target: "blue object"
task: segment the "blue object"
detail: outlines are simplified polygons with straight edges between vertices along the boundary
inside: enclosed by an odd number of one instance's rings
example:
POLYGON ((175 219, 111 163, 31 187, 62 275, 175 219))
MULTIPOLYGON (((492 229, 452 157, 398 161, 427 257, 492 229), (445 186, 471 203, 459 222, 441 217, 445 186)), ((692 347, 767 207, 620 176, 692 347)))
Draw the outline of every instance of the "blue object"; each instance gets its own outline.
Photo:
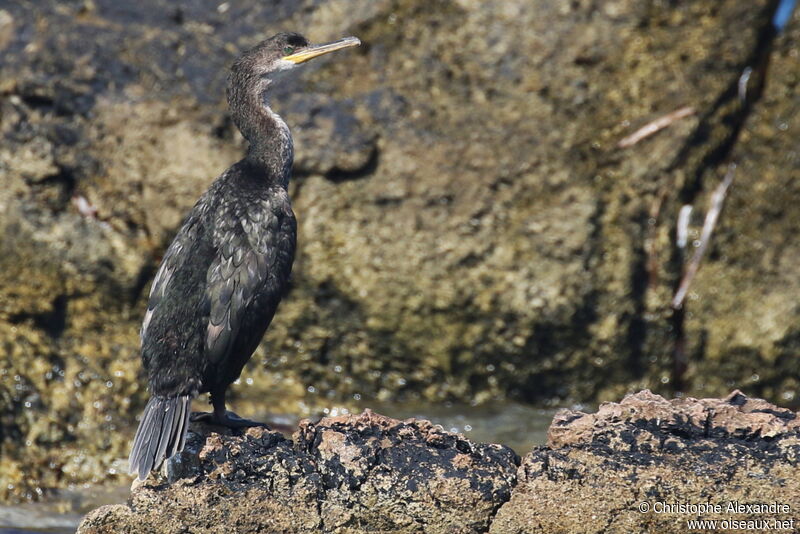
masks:
POLYGON ((775 29, 779 32, 783 30, 791 17, 793 11, 796 4, 796 0, 781 0, 773 16, 772 23, 775 29))

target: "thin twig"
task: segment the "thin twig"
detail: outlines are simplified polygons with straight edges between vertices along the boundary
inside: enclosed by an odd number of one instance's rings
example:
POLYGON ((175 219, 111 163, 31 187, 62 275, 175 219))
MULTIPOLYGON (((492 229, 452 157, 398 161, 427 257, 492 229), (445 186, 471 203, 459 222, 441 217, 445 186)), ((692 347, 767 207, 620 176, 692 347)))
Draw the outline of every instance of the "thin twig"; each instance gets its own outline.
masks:
POLYGON ((677 245, 680 249, 684 249, 688 242, 689 228, 689 224, 693 207, 691 204, 686 204, 680 209, 677 223, 676 240, 677 245))
POLYGON ((706 215, 700 238, 700 242, 693 255, 686 269, 678 289, 672 301, 672 306, 675 310, 681 308, 688 292, 690 286, 698 270, 702 259, 708 247, 714 229, 723 205, 727 191, 732 183, 734 176, 736 167, 736 163, 731 163, 723 180, 717 187, 711 197, 709 209, 706 215))
POLYGON ((654 120, 637 130, 633 133, 619 141, 617 145, 620 148, 627 148, 634 145, 644 139, 667 127, 676 121, 683 118, 695 114, 695 109, 690 106, 686 106, 654 120))

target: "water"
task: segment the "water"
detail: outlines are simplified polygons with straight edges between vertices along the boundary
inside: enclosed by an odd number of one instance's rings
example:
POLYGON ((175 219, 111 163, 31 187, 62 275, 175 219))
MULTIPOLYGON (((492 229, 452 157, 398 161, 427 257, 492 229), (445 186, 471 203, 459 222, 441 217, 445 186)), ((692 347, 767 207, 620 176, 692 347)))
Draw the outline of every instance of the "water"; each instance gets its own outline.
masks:
MULTIPOLYGON (((377 413, 400 419, 412 417, 427 419, 449 431, 461 433, 473 441, 500 443, 510 446, 521 456, 526 454, 533 446, 545 444, 547 430, 555 410, 538 408, 514 403, 502 403, 474 406, 445 403, 439 406, 400 404, 380 404, 370 403, 368 407, 377 413)), ((92 487, 63 490, 40 502, 11 506, 0 506, 0 534, 73 534, 83 515, 98 506, 125 502, 128 496, 129 485, 119 487, 92 487)), ((298 418, 290 416, 272 416, 259 419, 292 427, 297 426, 298 418)), ((341 415, 348 412, 346 408, 331 408, 326 415, 341 415)))
POLYGON ((461 433, 473 441, 499 443, 509 446, 522 456, 531 450, 535 445, 543 445, 547 438, 547 430, 555 412, 555 409, 543 409, 515 403, 499 403, 474 406, 447 403, 439 406, 421 405, 399 405, 395 404, 377 405, 373 403, 369 407, 375 412, 398 419, 403 419, 411 417, 427 419, 449 431, 461 433))
POLYGON ((0 506, 0 534, 30 534, 34 533, 63 534, 70 534, 74 533, 83 515, 89 511, 99 506, 124 502, 127 498, 130 486, 121 487, 91 487, 62 490, 40 502, 9 506, 0 506))

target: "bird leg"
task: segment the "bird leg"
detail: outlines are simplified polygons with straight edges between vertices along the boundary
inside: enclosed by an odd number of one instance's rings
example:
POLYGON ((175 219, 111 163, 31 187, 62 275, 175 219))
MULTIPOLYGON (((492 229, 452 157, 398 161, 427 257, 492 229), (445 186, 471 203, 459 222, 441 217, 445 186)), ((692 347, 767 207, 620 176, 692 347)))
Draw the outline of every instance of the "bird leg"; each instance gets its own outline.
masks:
POLYGON ((230 428, 265 427, 270 428, 264 423, 242 418, 233 412, 224 410, 221 412, 216 411, 212 412, 193 413, 190 419, 193 422, 200 422, 208 424, 223 426, 230 428))
POLYGON ((199 422, 233 428, 262 427, 269 428, 266 424, 242 418, 233 412, 226 410, 225 403, 225 391, 216 394, 212 391, 211 398, 213 408, 213 412, 192 413, 189 419, 193 422, 199 422))

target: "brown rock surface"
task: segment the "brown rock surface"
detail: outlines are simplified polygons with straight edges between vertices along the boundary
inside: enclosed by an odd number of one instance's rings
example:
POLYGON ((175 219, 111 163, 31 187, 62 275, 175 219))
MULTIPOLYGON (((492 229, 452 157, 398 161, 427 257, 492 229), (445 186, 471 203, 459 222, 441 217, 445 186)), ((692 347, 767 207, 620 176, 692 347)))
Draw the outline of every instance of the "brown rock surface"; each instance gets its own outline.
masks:
POLYGON ((134 489, 128 506, 104 506, 87 515, 79 529, 80 534, 119 533, 237 532, 336 533, 382 532, 391 533, 484 533, 496 509, 511 496, 519 458, 508 447, 472 443, 461 435, 445 432, 426 421, 390 419, 367 411, 363 415, 326 418, 317 423, 303 422, 293 442, 265 429, 250 429, 243 435, 220 435, 195 425, 184 453, 169 464, 167 476, 153 475, 134 489))
POLYGON ((697 518, 697 514, 663 511, 662 504, 719 504, 723 510, 700 514, 700 519, 735 520, 796 520, 800 507, 800 420, 795 412, 777 407, 761 399, 749 399, 737 391, 723 399, 682 398, 668 401, 647 391, 627 396, 622 402, 603 404, 595 414, 567 411, 557 414, 551 426, 547 447, 538 448, 524 457, 511 499, 499 511, 489 531, 494 534, 553 533, 683 533, 689 531, 687 520, 697 518), (735 513, 728 510, 729 503, 737 501, 741 504, 762 504, 779 503, 789 507, 790 513, 735 513), (649 508, 643 514, 640 505, 649 508))
POLYGON ((251 429, 241 436, 223 435, 212 433, 207 436, 190 433, 185 451, 169 465, 169 477, 152 475, 145 481, 135 484, 128 505, 103 506, 89 514, 78 530, 84 533, 154 533, 207 532, 211 533, 254 532, 264 529, 269 532, 314 532, 320 523, 318 504, 320 496, 320 480, 307 456, 295 454, 292 443, 279 434, 262 429, 251 429))
MULTIPOLYGON (((169 464, 167 471, 135 485, 129 504, 102 507, 90 513, 79 527, 79 534, 154 532, 244 532, 407 533, 578 534, 679 533, 705 530, 689 528, 688 519, 740 521, 738 530, 756 530, 756 520, 796 522, 800 503, 800 420, 796 413, 735 391, 724 399, 664 398, 645 390, 614 403, 605 403, 593 414, 564 410, 553 419, 547 446, 535 448, 520 461, 513 451, 500 445, 478 444, 421 420, 398 421, 373 413, 326 418, 317 423, 303 422, 291 441, 265 429, 250 429, 244 434, 217 434, 209 427, 194 426, 185 452, 169 464), (702 511, 676 509, 680 506, 708 506, 702 511)), ((797 525, 776 530, 797 531, 797 525)))
POLYGON ((324 419, 316 424, 302 424, 297 436, 297 447, 311 451, 326 488, 321 510, 325 532, 354 533, 367 531, 390 532, 462 533, 485 532, 497 508, 509 498, 515 481, 515 469, 518 459, 513 451, 501 445, 476 444, 460 435, 446 432, 424 420, 398 421, 367 411, 359 417, 347 416, 324 419))

